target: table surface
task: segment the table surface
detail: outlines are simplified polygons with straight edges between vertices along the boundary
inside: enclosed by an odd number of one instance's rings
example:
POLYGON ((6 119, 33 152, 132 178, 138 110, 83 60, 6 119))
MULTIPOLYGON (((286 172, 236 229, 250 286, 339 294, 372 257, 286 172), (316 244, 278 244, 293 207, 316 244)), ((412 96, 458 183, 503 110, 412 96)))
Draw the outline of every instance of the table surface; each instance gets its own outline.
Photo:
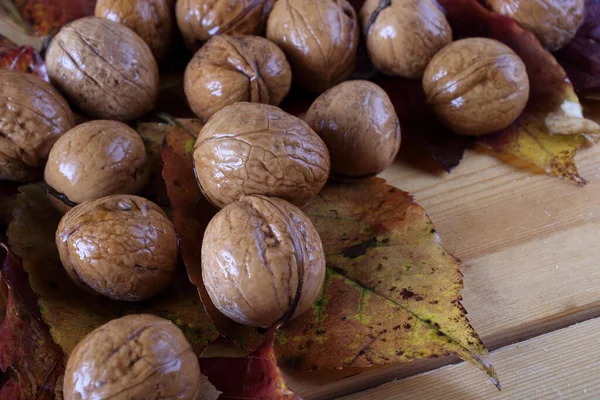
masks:
POLYGON ((462 163, 450 175, 424 165, 419 154, 402 157, 382 175, 389 183, 413 194, 417 202, 425 208, 443 239, 446 248, 463 261, 464 284, 463 301, 472 324, 490 350, 503 387, 500 393, 477 368, 453 357, 359 370, 328 371, 288 376, 289 384, 306 399, 326 399, 349 395, 348 399, 542 399, 600 399, 600 145, 580 150, 577 161, 580 172, 589 182, 584 188, 547 175, 514 159, 508 164, 482 149, 467 152, 462 163))

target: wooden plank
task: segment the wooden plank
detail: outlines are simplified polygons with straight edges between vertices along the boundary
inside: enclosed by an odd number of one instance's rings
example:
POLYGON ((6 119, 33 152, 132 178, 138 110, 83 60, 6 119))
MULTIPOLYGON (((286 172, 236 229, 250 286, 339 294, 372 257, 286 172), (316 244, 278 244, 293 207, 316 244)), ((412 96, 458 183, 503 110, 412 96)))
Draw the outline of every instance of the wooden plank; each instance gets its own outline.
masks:
POLYGON ((529 340, 502 348, 494 352, 493 356, 498 373, 503 383, 503 388, 500 393, 491 385, 483 380, 478 372, 464 363, 446 367, 427 373, 387 384, 375 389, 349 396, 344 400, 370 399, 374 400, 415 399, 423 400, 434 399, 455 400, 498 399, 600 399, 600 322, 600 318, 592 320, 537 337, 529 340))

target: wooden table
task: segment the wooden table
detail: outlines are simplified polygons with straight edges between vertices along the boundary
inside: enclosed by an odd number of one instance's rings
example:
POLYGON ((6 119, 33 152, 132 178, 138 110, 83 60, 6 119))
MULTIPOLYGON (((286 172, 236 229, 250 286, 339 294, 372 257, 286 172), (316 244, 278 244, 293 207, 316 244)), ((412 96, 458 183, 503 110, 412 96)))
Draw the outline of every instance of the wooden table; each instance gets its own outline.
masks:
POLYGON ((474 327, 490 350, 504 390, 500 393, 476 367, 452 357, 362 370, 329 371, 288 377, 290 385, 306 399, 324 399, 350 395, 347 399, 561 399, 600 399, 600 146, 582 149, 577 158, 580 173, 590 182, 585 188, 547 176, 518 162, 508 165, 484 151, 471 151, 450 175, 422 165, 415 154, 408 160, 404 157, 381 175, 390 183, 412 193, 429 214, 448 249, 463 261, 464 285, 464 304, 474 327))

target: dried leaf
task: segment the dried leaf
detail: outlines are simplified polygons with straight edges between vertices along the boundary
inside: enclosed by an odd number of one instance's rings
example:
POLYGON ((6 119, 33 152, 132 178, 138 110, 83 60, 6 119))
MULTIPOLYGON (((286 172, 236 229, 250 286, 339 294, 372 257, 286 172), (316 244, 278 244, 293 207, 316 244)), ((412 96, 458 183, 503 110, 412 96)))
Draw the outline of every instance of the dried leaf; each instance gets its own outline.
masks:
POLYGON ((142 196, 149 199, 164 208, 170 207, 170 202, 167 195, 165 183, 162 177, 163 164, 161 155, 162 145, 165 135, 169 126, 168 124, 150 123, 142 122, 137 124, 137 131, 144 142, 150 165, 150 176, 149 183, 143 191, 142 196))
POLYGON ((41 56, 36 50, 29 46, 13 46, 11 47, 0 47, 0 68, 9 69, 33 74, 49 82, 49 79, 44 61, 41 56))
POLYGON ((200 362, 202 373, 208 376, 209 381, 224 393, 218 398, 222 400, 245 399, 279 399, 300 400, 302 398, 287 388, 280 370, 277 365, 277 360, 273 346, 277 330, 280 325, 275 325, 269 331, 264 341, 259 348, 247 357, 235 358, 231 357, 207 358, 201 358, 200 362), (232 376, 238 379, 232 380, 232 376))
POLYGON ((96 0, 14 0, 14 3, 24 20, 33 30, 37 36, 45 36, 55 32, 67 23, 76 19, 94 14, 96 0))

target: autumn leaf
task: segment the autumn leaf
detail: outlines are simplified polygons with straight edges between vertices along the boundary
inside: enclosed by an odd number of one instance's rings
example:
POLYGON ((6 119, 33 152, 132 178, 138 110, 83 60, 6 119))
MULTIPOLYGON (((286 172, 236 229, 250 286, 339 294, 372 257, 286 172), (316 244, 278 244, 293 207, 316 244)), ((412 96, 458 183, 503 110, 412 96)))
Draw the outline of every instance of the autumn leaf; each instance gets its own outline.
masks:
POLYGON ((200 359, 201 370, 222 394, 218 399, 222 400, 245 399, 278 399, 301 400, 301 398, 287 387, 277 364, 277 360, 274 350, 274 343, 276 332, 280 325, 276 324, 269 331, 260 347, 247 357, 234 358, 230 357, 204 358, 200 359), (238 379, 232 380, 232 376, 238 379))
POLYGON ((55 32, 67 23, 76 19, 94 14, 96 0, 14 0, 15 5, 24 20, 33 30, 37 36, 46 36, 55 32))
POLYGON ((150 167, 150 177, 148 185, 144 189, 142 196, 149 199, 164 208, 170 208, 170 202, 168 198, 164 179, 162 177, 163 164, 161 154, 163 141, 166 133, 170 125, 165 123, 138 122, 136 129, 142 138, 145 145, 150 167))
POLYGON ((36 50, 29 46, 0 46, 0 68, 4 68, 27 73, 31 73, 49 82, 49 79, 44 61, 41 56, 36 50))

